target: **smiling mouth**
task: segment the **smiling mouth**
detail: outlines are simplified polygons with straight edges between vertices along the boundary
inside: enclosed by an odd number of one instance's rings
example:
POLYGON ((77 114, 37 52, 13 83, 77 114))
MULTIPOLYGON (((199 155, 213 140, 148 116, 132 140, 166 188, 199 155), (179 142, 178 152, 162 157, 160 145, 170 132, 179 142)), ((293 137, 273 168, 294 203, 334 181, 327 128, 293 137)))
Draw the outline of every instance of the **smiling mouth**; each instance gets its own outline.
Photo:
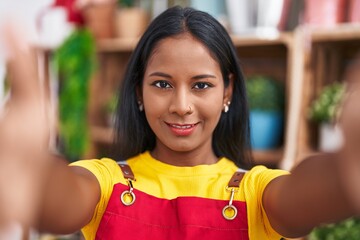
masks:
POLYGON ((197 124, 180 124, 166 123, 169 127, 172 132, 177 136, 187 136, 192 134, 196 128, 197 124))
POLYGON ((195 126, 197 124, 188 124, 184 125, 172 124, 167 124, 171 127, 172 127, 180 129, 188 129, 195 126))

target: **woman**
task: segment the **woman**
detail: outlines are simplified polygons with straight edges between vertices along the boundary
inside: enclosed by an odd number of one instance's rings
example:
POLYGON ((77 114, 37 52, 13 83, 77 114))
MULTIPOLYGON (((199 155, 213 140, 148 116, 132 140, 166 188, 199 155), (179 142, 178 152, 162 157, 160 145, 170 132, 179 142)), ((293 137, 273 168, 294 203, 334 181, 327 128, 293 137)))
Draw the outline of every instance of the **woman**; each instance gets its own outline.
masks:
MULTIPOLYGON (((131 58, 123 82, 118 112, 116 146, 119 162, 109 159, 77 161, 70 168, 56 159, 46 166, 46 184, 43 189, 38 228, 57 233, 67 233, 82 228, 86 239, 190 239, 198 238, 217 239, 279 239, 283 237, 297 237, 305 235, 314 227, 325 222, 336 221, 359 213, 356 209, 359 203, 350 201, 349 195, 343 194, 351 184, 347 182, 338 167, 340 162, 350 169, 360 165, 352 153, 357 149, 353 140, 360 135, 358 127, 348 131, 345 125, 346 139, 352 139, 341 152, 333 154, 315 156, 299 165, 291 174, 280 170, 269 170, 262 166, 251 167, 249 163, 248 113, 243 78, 231 40, 223 27, 208 14, 188 8, 173 7, 164 12, 152 22, 138 44, 131 58)), ((344 113, 350 127, 355 118, 348 110, 344 113)), ((359 172, 353 172, 351 176, 359 178, 359 172)), ((353 191, 352 197, 359 192, 353 191)))

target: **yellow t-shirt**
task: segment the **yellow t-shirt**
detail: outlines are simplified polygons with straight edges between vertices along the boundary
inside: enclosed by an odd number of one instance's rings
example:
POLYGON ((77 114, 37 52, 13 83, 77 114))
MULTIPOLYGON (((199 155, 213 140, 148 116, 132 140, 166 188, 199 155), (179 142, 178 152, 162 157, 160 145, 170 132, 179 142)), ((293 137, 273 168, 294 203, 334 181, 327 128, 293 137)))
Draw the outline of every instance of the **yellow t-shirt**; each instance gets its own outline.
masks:
MULTIPOLYGON (((231 161, 225 158, 220 159, 217 163, 210 165, 202 165, 191 167, 179 167, 166 164, 154 159, 149 152, 146 152, 127 160, 127 164, 131 167, 136 179, 134 183, 134 188, 155 197, 169 200, 186 196, 220 200, 229 200, 229 192, 225 189, 230 179, 235 172, 239 170, 237 166, 231 161)), ((249 239, 274 239, 279 240, 281 237, 271 226, 264 210, 262 203, 262 195, 267 184, 275 178, 281 175, 288 174, 288 172, 280 170, 270 170, 263 166, 257 166, 246 172, 241 182, 239 190, 234 197, 234 201, 242 201, 246 203, 249 239)), ((87 169, 95 175, 99 182, 101 190, 101 198, 95 210, 94 216, 90 223, 82 229, 84 235, 86 239, 94 239, 100 222, 106 208, 113 189, 114 184, 120 183, 127 184, 117 163, 113 159, 104 158, 100 160, 83 160, 70 164, 73 166, 80 166, 87 169)))

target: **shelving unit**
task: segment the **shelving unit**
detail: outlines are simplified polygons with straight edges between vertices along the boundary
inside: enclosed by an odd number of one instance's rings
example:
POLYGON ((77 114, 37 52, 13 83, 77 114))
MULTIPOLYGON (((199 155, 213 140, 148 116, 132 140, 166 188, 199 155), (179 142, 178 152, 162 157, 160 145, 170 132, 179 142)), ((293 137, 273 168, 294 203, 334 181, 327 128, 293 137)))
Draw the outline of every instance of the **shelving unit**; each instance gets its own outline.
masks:
MULTIPOLYGON (((292 33, 282 33, 275 37, 268 38, 245 36, 247 37, 231 36, 238 53, 245 76, 249 76, 253 74, 266 74, 284 82, 286 86, 286 121, 283 144, 277 149, 270 151, 254 151, 255 162, 285 169, 290 169, 305 157, 317 152, 317 126, 308 120, 307 113, 311 102, 319 93, 323 86, 329 83, 342 80, 345 69, 352 60, 357 57, 357 53, 360 49, 360 24, 344 24, 333 28, 321 28, 299 27, 292 33)), ((137 39, 110 39, 99 42, 98 49, 102 65, 100 76, 95 86, 101 86, 101 92, 106 88, 109 92, 113 91, 119 80, 128 59, 137 42, 137 39)), ((105 119, 95 122, 92 134, 94 143, 106 144, 110 143, 113 132, 108 128, 105 119)), ((99 116, 99 112, 103 103, 96 103, 97 107, 93 108, 93 114, 99 116)), ((102 96, 108 96, 105 92, 102 96)))
POLYGON ((246 37, 232 36, 233 41, 236 48, 245 77, 248 77, 254 75, 266 75, 283 82, 286 88, 286 92, 285 96, 286 98, 285 121, 283 143, 276 150, 258 151, 254 151, 253 154, 254 160, 256 164, 263 164, 272 167, 277 167, 282 160, 287 149, 285 137, 288 127, 287 115, 288 111, 290 93, 291 77, 291 70, 292 44, 292 34, 288 33, 282 33, 277 36, 272 38, 258 37, 246 37))
MULTIPOLYGON (((94 96, 98 95, 99 87, 101 86, 101 94, 104 99, 99 103, 99 99, 90 104, 92 122, 91 134, 93 141, 93 148, 96 149, 98 145, 110 144, 112 141, 113 132, 106 122, 103 116, 102 107, 119 83, 128 59, 132 51, 135 47, 138 39, 108 39, 98 42, 98 52, 101 65, 99 74, 94 78, 92 90, 94 96)), ((282 33, 277 36, 269 38, 270 37, 245 36, 247 37, 232 36, 233 42, 237 50, 243 70, 246 76, 254 74, 265 74, 284 82, 286 87, 286 96, 289 103, 290 89, 291 65, 292 34, 288 33, 282 33)), ((276 166, 282 161, 287 145, 284 138, 282 146, 275 150, 265 151, 255 151, 253 155, 256 163, 271 166, 276 166)), ((286 125, 284 131, 284 135, 287 131, 288 125, 286 125)))
POLYGON ((298 80, 303 86, 301 93, 302 98, 299 108, 299 122, 297 132, 294 134, 297 135, 295 143, 297 143, 295 163, 299 162, 305 157, 318 152, 318 126, 308 120, 307 115, 310 104, 319 94, 322 88, 328 84, 337 81, 344 81, 344 74, 346 69, 353 60, 359 57, 358 54, 360 50, 360 24, 344 24, 331 29, 327 28, 303 28, 298 30, 299 39, 303 39, 304 45, 302 51, 299 51, 297 58, 303 59, 303 64, 299 66, 299 71, 303 71, 303 76, 298 80))

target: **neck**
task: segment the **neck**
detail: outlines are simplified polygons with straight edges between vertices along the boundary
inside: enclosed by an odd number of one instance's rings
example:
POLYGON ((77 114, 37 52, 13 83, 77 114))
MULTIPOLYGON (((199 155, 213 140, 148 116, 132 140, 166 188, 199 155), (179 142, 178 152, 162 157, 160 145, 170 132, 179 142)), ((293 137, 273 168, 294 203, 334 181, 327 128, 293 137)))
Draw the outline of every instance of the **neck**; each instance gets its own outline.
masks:
POLYGON ((162 148, 158 146, 151 152, 152 157, 164 163, 169 164, 175 166, 191 166, 204 165, 208 165, 216 163, 219 160, 211 149, 207 151, 202 150, 198 149, 190 151, 174 151, 168 148, 162 148))

